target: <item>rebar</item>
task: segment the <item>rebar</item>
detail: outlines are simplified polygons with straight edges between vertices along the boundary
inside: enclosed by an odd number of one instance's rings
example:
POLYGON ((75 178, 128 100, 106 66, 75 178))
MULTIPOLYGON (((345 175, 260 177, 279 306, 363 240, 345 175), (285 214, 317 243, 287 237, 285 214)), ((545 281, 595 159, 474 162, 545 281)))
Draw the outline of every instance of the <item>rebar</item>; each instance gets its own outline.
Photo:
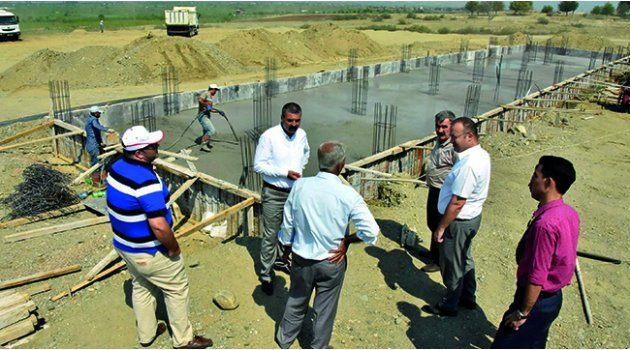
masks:
POLYGON ((564 36, 566 37, 563 37, 560 46, 560 54, 562 55, 566 55, 567 53, 569 39, 568 36, 564 36))
POLYGON ((548 39, 546 42, 544 54, 543 63, 545 65, 549 64, 553 60, 554 50, 551 39, 548 39))
POLYGON ((261 133, 267 129, 271 126, 271 111, 272 107, 271 100, 271 96, 267 94, 268 90, 263 86, 266 84, 256 84, 253 89, 253 129, 261 133))
POLYGON ((69 85, 67 80, 60 81, 56 80, 49 80, 49 93, 51 100, 54 119, 55 118, 65 122, 70 122, 72 116, 71 112, 70 93, 69 85))
POLYGON ((162 67, 161 71, 162 75, 163 102, 164 114, 166 116, 175 114, 179 113, 180 109, 179 96, 179 79, 176 68, 172 66, 168 66, 166 67, 162 67))
POLYGON ((493 98, 493 103, 498 104, 500 93, 501 79, 502 67, 503 55, 501 55, 495 67, 496 82, 495 87, 493 98))
POLYGON ((477 115, 478 111, 481 89, 481 85, 477 83, 473 83, 468 86, 463 117, 472 117, 477 115))
POLYGON ((262 187, 262 176, 254 171, 253 162, 258 141, 261 133, 259 130, 252 129, 245 132, 245 137, 238 138, 241 152, 242 172, 239 181, 239 186, 245 187, 256 192, 260 191, 262 187))
POLYGON ((5 219, 12 219, 22 217, 35 215, 52 210, 61 209, 71 205, 76 204, 80 201, 79 197, 70 186, 72 180, 69 175, 60 172, 46 165, 40 164, 32 164, 25 169, 22 174, 23 182, 14 187, 14 191, 2 199, 0 202, 12 210, 5 219))
POLYGON ((356 70, 358 55, 356 47, 351 49, 349 49, 348 56, 347 78, 347 81, 353 81, 357 78, 356 74, 356 70))
POLYGON ((430 66, 430 70, 429 93, 431 95, 436 95, 439 91, 440 76, 441 64, 437 57, 433 57, 430 66))
POLYGON ((457 60, 458 64, 460 64, 465 54, 468 50, 469 40, 467 39, 463 39, 463 37, 460 41, 459 54, 458 52, 457 60))
POLYGON ((473 83, 481 83, 483 80, 484 75, 485 71, 485 61, 486 57, 485 52, 479 51, 475 52, 473 71, 472 79, 473 83))
MULTIPOLYGON (((369 84, 369 66, 365 66, 361 69, 361 77, 353 80, 352 85, 352 100, 351 113, 359 115, 366 115, 367 105, 367 100, 369 84)), ((359 76, 358 72, 356 75, 359 76)), ((357 67, 357 71, 359 70, 357 67)))
POLYGON ((278 67, 276 58, 268 57, 265 67, 265 74, 266 78, 265 85, 265 94, 271 98, 275 97, 278 92, 278 88, 276 79, 277 71, 278 67))
POLYGON ((530 70, 524 69, 519 70, 517 82, 514 99, 519 99, 524 97, 531 84, 533 76, 533 72, 530 70))
POLYGON ((614 49, 610 47, 605 47, 602 56, 602 65, 607 63, 611 61, 614 49))
POLYGON ((400 73, 408 73, 410 72, 410 68, 408 62, 411 56, 411 45, 409 44, 403 44, 401 47, 400 73))
POLYGON ((374 154, 390 148, 394 146, 396 142, 396 132, 397 110, 397 106, 393 105, 386 106, 383 108, 382 104, 379 102, 374 104, 373 142, 372 154, 374 154))
POLYGON ((591 70, 595 68, 596 63, 598 55, 598 53, 597 51, 593 51, 592 53, 591 51, 590 58, 588 68, 588 70, 591 70))
POLYGON ((564 62, 560 60, 558 60, 555 67, 553 84, 556 84, 562 81, 563 79, 564 66, 564 62))
POLYGON ((520 70, 527 70, 528 64, 530 60, 530 51, 526 49, 526 50, 523 51, 520 68, 520 70))

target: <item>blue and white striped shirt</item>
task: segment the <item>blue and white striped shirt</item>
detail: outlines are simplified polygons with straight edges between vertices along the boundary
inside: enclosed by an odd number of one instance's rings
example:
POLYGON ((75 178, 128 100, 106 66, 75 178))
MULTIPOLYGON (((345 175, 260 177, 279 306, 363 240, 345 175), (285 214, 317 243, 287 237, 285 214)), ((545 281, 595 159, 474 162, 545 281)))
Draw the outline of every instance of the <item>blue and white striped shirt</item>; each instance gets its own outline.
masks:
POLYGON ((110 167, 107 179, 107 206, 114 235, 113 240, 114 246, 124 251, 135 253, 145 253, 154 254, 159 250, 166 253, 166 249, 153 233, 147 219, 158 217, 165 217, 169 225, 172 225, 171 209, 166 207, 169 197, 168 189, 161 179, 152 169, 152 165, 123 157, 113 163, 110 167))

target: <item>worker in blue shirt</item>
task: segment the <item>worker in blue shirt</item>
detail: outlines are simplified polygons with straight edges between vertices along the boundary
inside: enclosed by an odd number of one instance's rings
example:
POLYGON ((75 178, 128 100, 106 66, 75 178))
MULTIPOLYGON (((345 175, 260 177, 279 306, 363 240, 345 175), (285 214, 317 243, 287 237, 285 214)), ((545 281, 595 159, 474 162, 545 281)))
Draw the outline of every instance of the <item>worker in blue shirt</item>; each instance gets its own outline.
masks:
MULTIPOLYGON (((115 131, 100 124, 99 119, 103 111, 97 106, 92 106, 89 111, 89 116, 85 125, 86 137, 85 148, 90 156, 90 165, 93 166, 99 162, 98 157, 101 152, 101 148, 104 144, 102 139, 101 130, 110 133, 114 133, 115 131)), ((100 171, 95 171, 92 175, 92 180, 94 183, 102 181, 100 171)))

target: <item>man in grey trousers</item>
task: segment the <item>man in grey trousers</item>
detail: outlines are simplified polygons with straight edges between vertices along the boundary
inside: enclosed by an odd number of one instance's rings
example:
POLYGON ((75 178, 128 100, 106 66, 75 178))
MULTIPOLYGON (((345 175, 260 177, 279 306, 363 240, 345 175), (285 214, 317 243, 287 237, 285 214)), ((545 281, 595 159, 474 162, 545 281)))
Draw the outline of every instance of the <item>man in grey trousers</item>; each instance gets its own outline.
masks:
POLYGON ((458 154, 458 160, 455 164, 446 178, 440 192, 438 202, 438 210, 442 217, 433 237, 436 242, 440 243, 440 269, 443 281, 447 291, 441 302, 434 306, 426 305, 421 308, 425 312, 442 316, 457 316, 459 305, 469 309, 476 309, 476 286, 474 261, 471 252, 472 240, 480 228, 482 207, 488 193, 490 178, 490 158, 488 153, 480 147, 475 123, 469 118, 458 118, 453 121, 451 128, 451 141, 455 150, 458 154))
POLYGON ((332 141, 321 144, 318 149, 319 173, 313 177, 303 178, 296 181, 284 207, 284 217, 279 239, 284 246, 283 260, 288 261, 292 254, 291 284, 283 318, 279 325, 275 340, 281 348, 289 348, 300 332, 313 290, 315 288, 313 332, 311 348, 328 348, 331 337, 339 299, 347 266, 346 253, 349 245, 360 240, 370 245, 376 242, 379 228, 362 197, 351 187, 343 184, 338 177, 345 165, 345 146, 339 142, 332 141), (348 230, 349 218, 353 223, 358 233, 350 235, 348 230))
POLYGON ((262 290, 268 295, 273 295, 273 268, 289 273, 289 266, 280 260, 282 253, 282 248, 278 242, 278 234, 282 220, 284 205, 295 180, 299 179, 310 155, 310 149, 305 131, 300 128, 302 113, 301 107, 297 103, 289 102, 283 106, 280 124, 270 128, 261 135, 257 146, 254 161, 254 170, 263 175, 262 202, 263 230, 260 255, 261 268, 259 274, 262 290))

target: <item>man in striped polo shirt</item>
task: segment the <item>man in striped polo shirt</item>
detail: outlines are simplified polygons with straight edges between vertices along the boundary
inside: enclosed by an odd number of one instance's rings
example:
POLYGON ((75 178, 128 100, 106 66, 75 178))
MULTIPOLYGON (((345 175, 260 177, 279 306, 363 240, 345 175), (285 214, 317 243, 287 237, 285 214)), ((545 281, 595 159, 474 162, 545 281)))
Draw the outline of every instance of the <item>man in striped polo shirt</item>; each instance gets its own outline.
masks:
POLYGON ((133 280, 132 300, 137 323, 139 343, 145 347, 151 345, 156 338, 166 330, 166 325, 158 322, 155 314, 156 306, 155 291, 162 290, 172 332, 172 339, 174 348, 206 348, 212 345, 212 340, 199 336, 195 336, 188 317, 188 282, 180 249, 171 227, 172 219, 170 208, 166 204, 170 198, 167 187, 153 169, 152 163, 158 156, 158 147, 164 136, 162 131, 149 132, 142 126, 132 126, 123 135, 124 156, 109 165, 107 183, 107 205, 113 232, 113 244, 117 252, 126 263, 133 280))

